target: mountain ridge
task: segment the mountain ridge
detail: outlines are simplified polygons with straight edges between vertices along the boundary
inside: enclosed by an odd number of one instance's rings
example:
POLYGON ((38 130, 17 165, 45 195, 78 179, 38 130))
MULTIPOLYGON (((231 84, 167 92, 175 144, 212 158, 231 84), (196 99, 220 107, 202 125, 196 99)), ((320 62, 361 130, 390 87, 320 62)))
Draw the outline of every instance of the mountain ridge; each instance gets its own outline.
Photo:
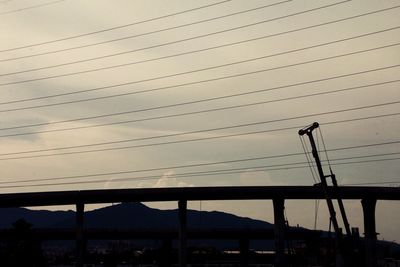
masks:
MULTIPOLYGON (((131 228, 142 229, 176 229, 178 226, 178 209, 164 210, 151 208, 141 203, 121 203, 85 212, 84 219, 85 228, 90 228, 127 229, 131 228)), ((20 219, 24 219, 31 224, 33 228, 71 228, 75 227, 75 211, 70 210, 66 211, 32 210, 25 208, 2 208, 0 211, 0 228, 5 229, 12 228, 12 223, 20 219)), ((188 225, 191 228, 206 229, 270 229, 274 226, 267 222, 250 218, 235 215, 218 211, 199 211, 190 209, 187 211, 188 225)))

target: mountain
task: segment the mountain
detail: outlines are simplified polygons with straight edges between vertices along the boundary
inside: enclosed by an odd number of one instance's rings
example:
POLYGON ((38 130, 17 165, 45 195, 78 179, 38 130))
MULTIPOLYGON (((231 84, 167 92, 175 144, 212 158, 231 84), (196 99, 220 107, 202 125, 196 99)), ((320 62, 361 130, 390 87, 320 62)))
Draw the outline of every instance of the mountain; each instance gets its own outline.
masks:
POLYGON ((13 223, 20 219, 24 219, 31 224, 36 228, 52 228, 57 222, 66 220, 70 220, 74 218, 75 212, 73 211, 59 211, 37 210, 31 210, 24 208, 0 208, 0 228, 12 228, 12 223, 13 223))
MULTIPOLYGON (((155 230, 160 229, 177 229, 178 225, 178 210, 162 210, 150 208, 140 203, 123 203, 85 212, 85 228, 132 229, 151 229, 155 230)), ((33 228, 71 228, 75 226, 75 211, 65 211, 32 210, 24 208, 4 208, 0 210, 0 228, 11 228, 13 223, 19 219, 24 219, 33 225, 33 228)), ((210 212, 204 211, 188 210, 187 214, 188 218, 188 224, 190 228, 202 228, 217 229, 221 228, 228 229, 271 229, 273 225, 266 222, 215 211, 210 212)))

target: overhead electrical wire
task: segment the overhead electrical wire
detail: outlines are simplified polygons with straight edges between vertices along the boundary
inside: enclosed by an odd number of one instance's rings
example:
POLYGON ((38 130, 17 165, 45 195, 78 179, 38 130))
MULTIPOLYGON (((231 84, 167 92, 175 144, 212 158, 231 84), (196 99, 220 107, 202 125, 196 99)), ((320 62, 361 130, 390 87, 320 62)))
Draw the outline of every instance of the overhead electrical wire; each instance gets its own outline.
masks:
MULTIPOLYGON (((113 125, 114 125, 138 122, 183 116, 205 113, 252 106, 279 102, 324 95, 329 94, 344 92, 384 85, 400 82, 400 78, 399 80, 386 81, 382 82, 339 89, 296 96, 274 99, 265 101, 261 101, 238 105, 229 106, 217 108, 207 109, 189 112, 179 113, 138 119, 96 124, 57 129, 21 133, 22 135, 43 133, 48 132, 83 129, 113 125)), ((111 117, 116 116, 155 110, 199 103, 228 98, 236 96, 239 94, 210 98, 174 104, 141 109, 122 112, 112 113, 87 117, 41 123, 30 124, 8 127, 0 128, 0 131, 11 130, 34 127, 51 125, 74 122, 94 119, 111 117)), ((259 91, 253 91, 240 94, 238 95, 257 93, 259 91)), ((0 135, 0 137, 5 137, 8 135, 0 135)))
MULTIPOLYGON (((26 7, 20 8, 13 10, 2 12, 0 12, 0 16, 5 15, 6 15, 19 12, 38 8, 55 4, 66 1, 67 0, 58 0, 56 1, 52 1, 40 4, 30 6, 26 7)), ((3 1, 6 2, 8 1, 3 1)), ((0 52, 2 52, 1 50, 0 52)))
MULTIPOLYGON (((99 56, 81 60, 57 65, 62 66, 86 62, 101 59, 112 57, 145 50, 164 46, 179 43, 206 37, 228 32, 236 30, 250 27, 286 18, 311 12, 338 5, 352 0, 346 0, 328 5, 307 10, 286 15, 271 19, 264 20, 257 22, 235 27, 227 29, 209 33, 183 39, 146 47, 138 49, 121 52, 116 53, 107 55, 99 56)), ((10 61, 39 56, 45 55, 49 53, 55 53, 53 52, 45 52, 36 54, 17 57, 4 59, 0 59, 0 62, 10 61)))
POLYGON ((378 182, 371 182, 355 183, 351 183, 341 184, 345 186, 350 186, 373 185, 390 184, 399 184, 400 182, 400 180, 395 180, 389 181, 385 179, 386 180, 382 180, 378 182))
MULTIPOLYGON (((295 127, 274 128, 276 129, 262 130, 249 132, 229 134, 213 136, 207 137, 173 141, 169 141, 154 143, 134 145, 119 147, 104 148, 96 149, 65 152, 48 154, 33 155, 12 157, 0 158, 0 161, 9 160, 13 160, 33 158, 38 158, 56 156, 76 154, 93 153, 109 151, 118 150, 122 150, 136 148, 152 147, 156 146, 177 144, 218 139, 225 138, 241 136, 257 134, 265 133, 270 132, 285 131, 290 130, 301 128, 303 126, 293 126, 295 127)), ((327 125, 334 124, 351 122, 363 120, 380 118, 392 116, 396 116, 400 115, 400 113, 390 113, 392 114, 387 114, 371 116, 355 118, 342 120, 332 121, 323 123, 323 125, 327 125)), ((148 137, 142 139, 152 139, 148 137)), ((19 152, 13 152, 16 153, 21 153, 19 152)))
MULTIPOLYGON (((336 93, 368 88, 374 86, 387 85, 391 83, 400 82, 400 80, 395 80, 391 81, 387 81, 379 83, 364 85, 353 87, 338 89, 330 91, 313 93, 297 96, 282 98, 270 100, 253 102, 244 104, 221 107, 187 112, 165 115, 127 120, 114 122, 101 123, 81 126, 66 127, 57 129, 52 129, 18 133, 13 133, 0 135, 0 138, 18 136, 23 136, 27 135, 67 131, 92 128, 115 125, 140 122, 154 120, 158 120, 186 116, 208 113, 240 108, 248 107, 293 100, 336 93)), ((86 117, 53 122, 32 124, 16 126, 12 127, 0 128, 0 131, 9 130, 13 130, 31 127, 44 126, 73 122, 81 121, 85 120, 102 118, 120 115, 130 114, 139 112, 155 110, 164 108, 181 106, 179 103, 174 105, 170 105, 157 107, 123 112, 86 117)), ((190 103, 198 103, 206 101, 200 101, 185 102, 181 105, 186 105, 190 103)))
MULTIPOLYGON (((310 26, 288 31, 263 36, 244 40, 221 45, 213 46, 206 48, 180 53, 172 55, 159 57, 158 58, 150 59, 139 61, 123 64, 107 67, 101 69, 105 69, 130 65, 137 64, 159 60, 164 59, 185 55, 195 53, 226 47, 245 43, 255 41, 286 34, 300 31, 308 29, 327 25, 336 23, 341 22, 345 20, 348 20, 381 12, 388 10, 386 9, 365 13, 361 15, 354 16, 343 19, 335 20, 330 22, 318 24, 310 26)), ((28 72, 48 69, 63 66, 58 64, 58 65, 47 66, 43 67, 36 68, 15 72, 5 73, 1 76, 23 73, 28 72)), ((398 27, 393 28, 389 28, 388 30, 393 30, 398 27)), ((70 63, 72 64, 81 63, 77 62, 75 63, 70 63)), ((387 30, 382 30, 383 32, 387 30)), ((400 7, 399 6, 394 8, 400 7)))
MULTIPOLYGON (((139 80, 130 82, 129 84, 134 84, 152 81, 162 79, 175 77, 183 75, 191 74, 203 71, 213 70, 216 69, 246 63, 263 59, 270 57, 270 55, 266 55, 268 56, 264 56, 247 59, 219 65, 203 68, 187 71, 181 72, 165 75, 149 78, 139 80)), ((394 43, 380 46, 347 53, 333 56, 325 58, 316 59, 298 63, 289 64, 284 66, 271 68, 267 70, 263 70, 263 72, 273 70, 301 65, 311 63, 337 58, 354 55, 356 54, 369 52, 382 49, 398 46, 400 42, 394 43)), ((38 81, 50 79, 53 76, 47 76, 45 77, 35 78, 24 80, 2 83, 0 83, 0 86, 5 86, 38 81)))
MULTIPOLYGON (((242 61, 235 62, 234 64, 238 64, 245 63, 258 60, 265 59, 277 56, 280 56, 302 51, 321 47, 338 43, 344 42, 377 34, 380 34, 385 32, 389 32, 395 30, 399 30, 400 26, 394 27, 367 33, 351 37, 348 37, 332 41, 322 43, 305 47, 294 49, 258 57, 253 58, 242 61)), ((78 75, 83 74, 105 70, 117 68, 147 62, 156 60, 161 59, 157 57, 157 59, 145 60, 128 63, 121 64, 110 66, 91 69, 55 75, 42 77, 31 79, 25 81, 34 81, 51 79, 70 76, 78 75)), ((174 57, 178 55, 185 55, 206 50, 204 49, 197 50, 164 57, 161 58, 162 59, 174 57)), ((20 71, 2 74, 0 76, 6 76, 28 72, 32 70, 26 70, 24 71, 20 71)), ((23 82, 22 80, 18 82, 23 82)))
MULTIPOLYGON (((217 165, 233 163, 239 163, 251 161, 270 159, 283 158, 289 157, 300 156, 304 153, 296 152, 298 153, 293 153, 272 155, 266 156, 247 158, 235 159, 231 160, 202 163, 195 164, 177 165, 164 167, 160 167, 144 169, 128 170, 111 172, 99 173, 88 174, 69 176, 63 176, 51 177, 36 179, 19 179, 15 181, 1 181, 0 184, 14 184, 32 182, 54 181, 57 180, 70 180, 93 177, 117 175, 146 172, 150 172, 166 170, 170 170, 188 168, 201 167, 217 165)), ((388 145, 388 143, 376 143, 372 144, 367 144, 355 146, 339 147, 329 150, 330 151, 336 151, 357 149, 367 147, 375 146, 388 145)), ((369 155, 357 156, 357 158, 361 158, 381 156, 396 155, 400 153, 383 153, 381 154, 375 154, 369 155)), ((342 160, 354 159, 356 157, 349 157, 347 158, 342 158, 342 160)), ((389 144, 393 144, 391 141, 389 144)))
MULTIPOLYGON (((93 146, 120 143, 135 141, 139 141, 158 138, 172 137, 177 136, 213 131, 230 129, 235 128, 252 126, 256 125, 265 124, 284 121, 323 115, 335 114, 339 113, 352 111, 386 106, 390 105, 399 104, 400 101, 393 101, 389 102, 377 104, 358 107, 351 108, 332 111, 297 116, 293 117, 277 119, 266 121, 251 123, 241 124, 232 126, 224 127, 220 127, 211 129, 195 131, 183 133, 178 133, 159 136, 148 137, 123 140, 120 141, 106 142, 96 144, 84 145, 85 146, 93 146)), ((31 133, 20 133, 5 135, 1 135, 0 137, 7 137, 23 135, 34 134, 42 133, 47 131, 39 131, 31 133)), ((59 129, 59 131, 71 130, 73 129, 59 129)), ((241 107, 244 105, 236 105, 232 107, 241 107)), ((186 113, 182 113, 178 115, 189 115, 186 113)), ((146 119, 139 119, 136 121, 142 121, 146 119)), ((74 147, 66 147, 69 148, 83 147, 81 146, 74 147)), ((215 111, 215 108, 210 110, 215 111)), ((1 156, 6 154, 0 154, 1 156)))
MULTIPOLYGON (((240 77, 250 75, 271 71, 313 63, 359 54, 387 48, 391 47, 398 46, 400 43, 391 44, 352 52, 328 57, 311 60, 275 67, 263 69, 256 70, 254 71, 225 76, 193 82, 169 86, 160 87, 138 91, 120 94, 117 96, 123 96, 144 93, 159 91, 174 88, 181 87, 187 85, 227 79, 240 77)), ((231 63, 227 64, 189 71, 162 76, 155 77, 141 80, 134 81, 116 85, 105 86, 71 92, 63 93, 55 95, 43 97, 40 97, 40 99, 49 98, 57 96, 63 96, 76 94, 97 91, 111 88, 119 86, 123 86, 162 79, 164 78, 168 78, 201 71, 213 69, 240 63, 231 63)), ((23 107, 0 110, 0 112, 7 112, 37 108, 47 107, 56 105, 60 105, 62 103, 54 103, 50 104, 46 104, 34 106, 23 107)), ((83 102, 84 100, 80 99, 73 102, 83 102)), ((8 103, 14 102, 16 101, 3 102, 3 104, 8 103)), ((74 101, 63 102, 66 103, 71 103, 74 101)), ((106 96, 106 98, 110 98, 111 96, 106 96)), ((96 100, 97 100, 101 97, 97 97, 96 100)), ((112 96, 114 97, 117 95, 112 96)))
MULTIPOLYGON (((292 166, 295 165, 306 164, 306 162, 297 162, 293 163, 278 164, 263 166, 255 166, 239 168, 232 168, 228 169, 203 171, 173 174, 165 176, 165 179, 174 178, 185 178, 202 176, 217 175, 222 175, 242 173, 247 170, 248 171, 256 170, 259 171, 289 170, 292 169, 305 168, 309 167, 307 165, 299 166, 292 166), (279 167, 281 168, 274 168, 279 167)), ((111 182, 132 181, 136 181, 160 179, 160 175, 149 175, 145 176, 124 178, 106 179, 98 180, 80 181, 68 182, 54 183, 38 184, 16 185, 12 185, 0 186, 0 188, 13 188, 30 187, 47 186, 68 185, 85 184, 98 183, 111 182)), ((361 161, 353 161, 342 163, 332 163, 332 165, 355 164, 397 160, 400 160, 400 158, 387 158, 385 159, 377 159, 361 161)), ((344 160, 339 158, 337 159, 332 159, 333 162, 337 160, 344 160)), ((355 159, 359 157, 357 157, 350 157, 355 159)))
MULTIPOLYGON (((286 85, 257 90, 249 93, 254 93, 270 91, 297 86, 309 84, 318 82, 327 81, 340 78, 348 77, 356 75, 369 73, 372 72, 385 70, 395 68, 400 66, 400 64, 395 64, 397 65, 392 65, 368 70, 355 72, 351 73, 322 78, 319 79, 302 82, 286 85)), ((150 92, 147 90, 144 91, 140 91, 120 94, 109 96, 100 97, 87 99, 80 99, 80 100, 57 103, 58 105, 69 104, 80 102, 98 100, 112 97, 129 95, 139 93, 150 92)), ((199 82, 195 82, 185 83, 177 85, 150 89, 151 90, 160 90, 189 85, 205 82, 213 81, 216 79, 210 79, 208 80, 203 80, 199 82)), ((0 102, 0 105, 12 103, 25 101, 29 101, 29 99, 25 99, 25 100, 4 102, 0 102)), ((37 106, 31 106, 31 108, 39 108, 49 106, 47 105, 41 105, 37 106)), ((246 93, 238 93, 231 96, 238 96, 248 94, 246 93)), ((109 114, 113 116, 116 115, 120 115, 125 114, 121 112, 118 113, 109 114)), ((48 97, 40 97, 41 100, 48 97)), ((94 118, 94 116, 90 117, 85 118, 94 118)), ((139 112, 135 110, 131 112, 139 112)), ((105 116, 104 114, 99 116, 105 116)))
POLYGON ((93 177, 101 176, 116 175, 127 174, 129 173, 148 172, 166 170, 175 169, 190 168, 217 165, 233 163, 237 163, 251 161, 266 159, 282 158, 302 155, 302 153, 289 153, 287 154, 283 154, 264 156, 259 157, 245 158, 229 160, 212 162, 192 164, 181 165, 177 165, 164 167, 160 167, 144 169, 130 170, 110 172, 79 175, 70 176, 54 177, 45 178, 39 179, 20 179, 17 181, 3 181, 6 180, 0 181, 0 184, 19 183, 38 181, 62 180, 67 179, 73 179, 93 177))
POLYGON ((327 148, 325 142, 322 132, 321 127, 318 127, 318 131, 321 138, 322 143, 323 147, 323 151, 325 155, 328 166, 330 169, 331 171, 331 167, 330 160, 328 154, 327 148))
MULTIPOLYGON (((204 171, 175 174, 167 175, 167 177, 176 178, 203 176, 211 175, 224 174, 233 174, 240 173, 251 168, 245 167, 247 168, 236 168, 236 170, 232 169, 227 169, 216 171, 204 171)), ((18 185, 14 185, 0 186, 0 188, 14 188, 32 186, 44 186, 63 185, 78 184, 106 182, 110 182, 110 179, 105 179, 103 180, 80 181, 68 182, 54 183, 38 184, 18 185)), ((136 181, 142 180, 146 180, 161 179, 160 175, 150 175, 146 176, 135 177, 125 178, 116 178, 111 181, 121 181, 138 180, 136 181)), ((295 165, 299 163, 283 164, 269 165, 270 167, 279 166, 290 166, 295 165)), ((263 170, 262 168, 269 168, 266 166, 259 166, 255 168, 263 170)), ((291 167, 284 167, 285 169, 291 167)))
POLYGON ((148 19, 127 24, 116 26, 109 28, 95 31, 77 35, 66 37, 61 38, 49 41, 42 42, 33 44, 25 45, 17 47, 0 50, 0 52, 5 52, 17 50, 26 48, 30 48, 63 41, 74 39, 81 37, 92 35, 96 34, 115 30, 128 27, 145 23, 179 15, 190 12, 210 7, 218 5, 232 1, 233 0, 225 0, 205 5, 194 8, 192 8, 177 12, 148 19))
POLYGON ((308 149, 302 137, 303 136, 299 136, 300 140, 303 150, 304 155, 306 158, 308 167, 309 167, 314 183, 317 183, 318 181, 318 176, 316 174, 314 169, 312 165, 312 160, 311 162, 310 157, 308 149))
MULTIPOLYGON (((132 36, 119 38, 105 41, 98 42, 94 44, 88 44, 84 45, 76 46, 72 48, 68 48, 50 51, 31 55, 16 57, 8 59, 1 59, 0 62, 10 61, 38 56, 46 55, 78 49, 89 47, 97 45, 109 43, 133 38, 140 37, 152 34, 181 28, 215 20, 225 18, 236 15, 250 12, 266 8, 293 1, 294 0, 287 0, 283 1, 258 7, 232 13, 225 15, 221 15, 213 18, 205 19, 198 21, 180 25, 166 28, 149 32, 138 34, 132 36)), ((43 68, 34 69, 34 70, 52 68, 54 67, 45 67, 43 68)), ((22 72, 28 72, 27 70, 22 72)))

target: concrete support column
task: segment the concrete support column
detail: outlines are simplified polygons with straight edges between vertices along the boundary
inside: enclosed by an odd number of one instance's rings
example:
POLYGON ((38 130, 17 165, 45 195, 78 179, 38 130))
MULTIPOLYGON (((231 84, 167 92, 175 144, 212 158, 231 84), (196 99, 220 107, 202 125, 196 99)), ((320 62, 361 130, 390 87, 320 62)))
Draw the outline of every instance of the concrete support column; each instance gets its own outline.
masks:
POLYGON ((241 238, 239 241, 240 253, 240 266, 243 267, 247 267, 249 262, 249 239, 245 238, 241 238))
POLYGON ((377 255, 376 250, 377 238, 375 218, 376 199, 364 199, 361 201, 363 209, 364 224, 365 240, 365 253, 366 259, 365 257, 366 262, 365 267, 378 267, 377 260, 377 255))
POLYGON ((83 261, 84 254, 85 248, 85 243, 83 233, 84 213, 84 204, 82 203, 77 203, 76 206, 76 266, 78 267, 82 267, 84 262, 83 261))
POLYGON ((186 267, 187 263, 187 201, 185 200, 179 200, 178 204, 179 210, 179 266, 182 267, 186 267))
POLYGON ((285 253, 285 228, 284 205, 284 199, 279 198, 277 199, 273 199, 274 215, 274 225, 275 247, 275 266, 278 267, 282 267, 286 266, 285 253))
POLYGON ((170 239, 166 239, 162 241, 160 265, 162 267, 170 267, 171 265, 171 258, 172 244, 172 240, 170 239))

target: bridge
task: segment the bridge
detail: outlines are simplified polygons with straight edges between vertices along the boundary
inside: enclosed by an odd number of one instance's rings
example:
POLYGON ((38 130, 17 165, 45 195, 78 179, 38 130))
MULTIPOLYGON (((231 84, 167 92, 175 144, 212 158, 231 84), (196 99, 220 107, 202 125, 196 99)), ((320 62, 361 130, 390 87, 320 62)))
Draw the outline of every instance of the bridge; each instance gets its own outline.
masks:
MULTIPOLYGON (((325 194, 322 188, 318 186, 246 186, 244 187, 201 187, 167 188, 116 189, 44 192, 0 194, 0 207, 23 207, 65 205, 76 205, 76 227, 75 234, 77 250, 77 266, 83 266, 84 236, 84 210, 85 204, 128 202, 177 201, 179 209, 179 228, 178 232, 179 248, 179 267, 187 266, 187 241, 188 237, 187 214, 187 201, 204 200, 272 200, 274 212, 274 226, 273 235, 275 242, 275 266, 280 267, 285 266, 285 229, 284 204, 287 199, 325 199, 325 194)), ((328 193, 332 199, 361 200, 363 211, 365 239, 365 266, 372 267, 377 267, 376 245, 377 241, 375 218, 375 208, 378 200, 400 200, 400 188, 386 187, 363 187, 345 186, 337 189, 328 186, 328 193)))

